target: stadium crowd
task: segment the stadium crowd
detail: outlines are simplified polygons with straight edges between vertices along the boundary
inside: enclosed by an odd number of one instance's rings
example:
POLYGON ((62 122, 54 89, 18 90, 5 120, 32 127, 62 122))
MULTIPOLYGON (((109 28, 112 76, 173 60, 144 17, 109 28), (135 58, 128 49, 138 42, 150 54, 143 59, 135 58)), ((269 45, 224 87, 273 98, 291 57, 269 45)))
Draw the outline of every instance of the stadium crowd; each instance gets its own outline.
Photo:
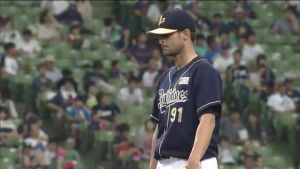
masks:
MULTIPOLYGON (((182 1, 117 1, 108 6, 104 3, 86 0, 52 1, 45 0, 40 2, 36 1, 14 4, 18 8, 25 8, 23 15, 31 13, 31 8, 36 9, 39 20, 33 20, 21 27, 16 27, 18 16, 10 16, 4 10, 0 12, 0 90, 0 150, 15 148, 15 156, 11 164, 20 168, 45 169, 62 169, 85 168, 85 155, 95 150, 95 156, 89 156, 89 160, 95 162, 97 167, 120 168, 133 168, 136 163, 145 162, 145 168, 150 155, 151 140, 155 125, 148 119, 151 111, 151 103, 156 85, 162 73, 172 65, 172 60, 162 55, 156 39, 147 38, 146 31, 156 27, 158 19, 165 10, 179 8, 187 11, 195 20, 197 27, 197 34, 195 34, 195 48, 199 57, 206 59, 221 73, 224 89, 223 112, 221 126, 219 157, 220 168, 224 167, 245 169, 260 168, 270 165, 267 156, 273 155, 261 150, 277 142, 281 144, 294 143, 299 147, 300 131, 300 120, 296 121, 300 112, 300 88, 296 82, 297 76, 277 75, 274 66, 270 64, 275 52, 266 48, 260 36, 261 28, 252 23, 260 20, 262 11, 258 11, 253 7, 259 5, 280 6, 279 18, 274 17, 271 24, 267 25, 269 32, 267 38, 272 40, 275 36, 296 38, 284 45, 290 46, 294 52, 292 57, 299 66, 300 18, 300 3, 296 1, 271 2, 239 0, 226 2, 222 11, 214 11, 209 14, 205 12, 205 5, 210 2, 182 1), (284 127, 279 127, 281 119, 290 119, 284 127), (109 7, 111 12, 105 15, 102 10, 109 7), (105 16, 100 19, 95 17, 98 12, 105 16), (290 130, 295 131, 295 138, 289 135, 290 130), (114 161, 121 161, 119 166, 113 166, 114 161), (112 158, 112 164, 104 163, 112 158), (50 48, 59 47, 59 52, 50 48), (97 5, 103 8, 98 9, 97 5)), ((294 157, 287 157, 295 168, 300 168, 300 161, 294 157)), ((295 148, 296 154, 300 149, 295 148)))

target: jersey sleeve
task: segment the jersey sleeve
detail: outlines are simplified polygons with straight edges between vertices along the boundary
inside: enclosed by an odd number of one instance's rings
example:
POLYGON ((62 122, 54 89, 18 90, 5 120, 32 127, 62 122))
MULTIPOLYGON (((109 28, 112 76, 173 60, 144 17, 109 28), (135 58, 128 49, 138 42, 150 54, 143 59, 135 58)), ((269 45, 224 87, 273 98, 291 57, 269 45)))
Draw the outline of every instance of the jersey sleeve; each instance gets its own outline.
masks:
POLYGON ((159 119, 158 121, 159 117, 159 113, 158 104, 158 95, 156 94, 153 104, 152 110, 152 114, 150 116, 151 120, 157 123, 158 123, 159 119))
POLYGON ((202 66, 204 67, 200 69, 199 69, 197 73, 199 73, 197 75, 200 79, 196 81, 196 90, 195 95, 197 114, 198 117, 202 115, 203 113, 212 113, 217 115, 221 112, 222 96, 222 82, 218 71, 215 70, 211 65, 207 64, 202 66), (215 111, 210 111, 208 112, 208 110, 213 110, 215 111))
POLYGON ((156 87, 155 92, 156 93, 155 96, 153 103, 152 110, 152 114, 150 115, 150 119, 157 123, 158 123, 159 119, 159 113, 160 111, 158 107, 159 97, 159 96, 158 92, 163 79, 164 79, 166 75, 169 70, 165 72, 164 72, 159 79, 156 87))

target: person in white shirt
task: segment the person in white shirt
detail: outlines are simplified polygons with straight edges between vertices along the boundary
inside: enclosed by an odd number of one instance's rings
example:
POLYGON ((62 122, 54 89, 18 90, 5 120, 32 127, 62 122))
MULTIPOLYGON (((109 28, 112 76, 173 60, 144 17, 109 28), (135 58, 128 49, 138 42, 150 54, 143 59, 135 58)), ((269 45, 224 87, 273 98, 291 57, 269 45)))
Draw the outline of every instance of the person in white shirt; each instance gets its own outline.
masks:
POLYGON ((19 31, 15 29, 11 19, 9 18, 5 18, 7 19, 4 19, 0 32, 0 42, 3 43, 14 43, 16 44, 20 42, 21 41, 21 37, 19 31))
POLYGON ((229 140, 226 136, 222 136, 220 139, 220 154, 218 158, 221 163, 224 164, 234 164, 235 162, 234 156, 231 150, 231 146, 229 140))
POLYGON ((152 89, 154 85, 155 79, 158 74, 158 72, 156 68, 157 64, 157 61, 153 59, 150 59, 148 63, 148 66, 146 70, 143 74, 142 79, 142 85, 143 87, 152 89))
POLYGON ((8 112, 10 113, 9 116, 13 118, 18 118, 18 114, 15 103, 12 98, 12 92, 10 88, 8 87, 10 86, 5 86, 7 87, 2 87, 2 89, 0 91, 0 106, 4 106, 3 107, 7 108, 8 112))
POLYGON ((31 153, 33 161, 31 161, 31 164, 44 166, 45 164, 45 160, 44 151, 48 143, 48 136, 42 129, 42 122, 39 117, 35 116, 31 116, 27 121, 28 129, 26 136, 23 140, 23 143, 31 147, 31 153))
POLYGON ((29 29, 25 29, 22 34, 23 36, 23 40, 19 43, 17 44, 17 48, 23 55, 28 56, 32 58, 37 57, 40 52, 41 52, 41 47, 38 41, 35 39, 34 38, 31 31, 29 29))
POLYGON ((122 104, 129 105, 139 105, 143 103, 144 101, 144 99, 142 91, 139 87, 138 89, 138 79, 136 77, 132 76, 133 77, 129 77, 128 82, 128 87, 125 87, 121 89, 119 93, 118 98, 121 102, 122 104))
POLYGON ((260 54, 264 54, 264 51, 261 45, 257 43, 256 42, 256 34, 254 33, 252 33, 248 35, 247 42, 244 46, 243 49, 242 54, 243 52, 242 62, 243 64, 247 64, 252 61, 255 61, 258 55, 260 54))
POLYGON ((18 55, 18 51, 16 49, 15 44, 11 43, 8 43, 4 45, 5 55, 4 62, 4 66, 2 72, 6 75, 15 75, 17 74, 19 69, 19 65, 16 59, 17 55, 18 55))
POLYGON ((38 26, 37 36, 39 40, 42 40, 50 42, 57 42, 61 40, 60 34, 58 29, 62 27, 61 26, 59 23, 58 24, 54 17, 50 16, 48 16, 50 15, 46 13, 41 16, 40 23, 39 28, 38 26))
POLYGON ((41 2, 40 6, 40 10, 43 11, 50 11, 51 13, 51 14, 55 15, 55 16, 60 14, 67 10, 70 4, 68 1, 56 1, 58 0, 52 1, 45 0, 41 2))
POLYGON ((157 24, 157 20, 159 20, 159 18, 161 15, 161 11, 158 4, 157 3, 159 2, 154 2, 152 3, 151 3, 148 9, 147 14, 147 18, 153 25, 157 24))
POLYGON ((272 94, 272 95, 268 97, 267 101, 267 105, 270 109, 271 112, 275 113, 280 112, 278 113, 289 112, 294 112, 296 107, 292 99, 285 94, 286 88, 284 83, 282 82, 278 82, 277 87, 277 88, 276 92, 272 94))
POLYGON ((61 71, 57 68, 55 67, 54 62, 55 64, 55 59, 53 55, 48 55, 50 56, 47 56, 46 60, 46 64, 47 70, 46 77, 52 81, 54 83, 58 82, 62 77, 62 75, 61 71))
POLYGON ((11 121, 10 116, 10 114, 6 108, 2 106, 0 106, 0 145, 5 145, 9 144, 12 140, 17 139, 18 139, 18 133, 17 133, 15 124, 11 121))
POLYGON ((228 67, 229 66, 234 63, 233 56, 229 54, 229 51, 230 47, 228 46, 223 46, 222 49, 220 56, 216 57, 216 58, 213 63, 213 67, 218 70, 221 74, 222 79, 224 79, 225 74, 228 67))

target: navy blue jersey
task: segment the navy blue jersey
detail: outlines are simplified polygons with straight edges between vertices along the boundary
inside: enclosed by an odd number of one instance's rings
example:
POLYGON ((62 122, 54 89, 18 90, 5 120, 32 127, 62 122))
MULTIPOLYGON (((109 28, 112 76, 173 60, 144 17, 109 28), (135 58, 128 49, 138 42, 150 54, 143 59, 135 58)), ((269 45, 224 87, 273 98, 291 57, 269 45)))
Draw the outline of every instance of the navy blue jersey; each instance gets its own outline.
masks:
POLYGON ((220 123, 222 91, 222 83, 219 74, 206 60, 197 57, 181 69, 177 69, 175 66, 171 68, 163 75, 157 88, 157 92, 154 101, 151 118, 158 123, 158 134, 154 157, 158 160, 164 158, 175 157, 185 159, 187 160, 193 147, 196 131, 199 124, 199 117, 204 113, 214 113, 216 117, 216 125, 208 148, 205 154, 201 160, 209 158, 216 157, 218 153, 218 149, 217 147, 220 123))

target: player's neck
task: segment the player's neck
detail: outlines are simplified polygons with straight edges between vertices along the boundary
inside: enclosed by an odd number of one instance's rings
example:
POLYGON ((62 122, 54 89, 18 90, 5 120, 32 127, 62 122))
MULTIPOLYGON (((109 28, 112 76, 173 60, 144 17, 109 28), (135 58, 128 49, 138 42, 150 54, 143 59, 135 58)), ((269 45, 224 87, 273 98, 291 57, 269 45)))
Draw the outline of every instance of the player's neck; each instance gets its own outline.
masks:
POLYGON ((182 52, 175 57, 175 64, 177 69, 181 69, 182 68, 189 63, 196 57, 197 57, 197 55, 194 48, 192 47, 185 47, 182 52))

